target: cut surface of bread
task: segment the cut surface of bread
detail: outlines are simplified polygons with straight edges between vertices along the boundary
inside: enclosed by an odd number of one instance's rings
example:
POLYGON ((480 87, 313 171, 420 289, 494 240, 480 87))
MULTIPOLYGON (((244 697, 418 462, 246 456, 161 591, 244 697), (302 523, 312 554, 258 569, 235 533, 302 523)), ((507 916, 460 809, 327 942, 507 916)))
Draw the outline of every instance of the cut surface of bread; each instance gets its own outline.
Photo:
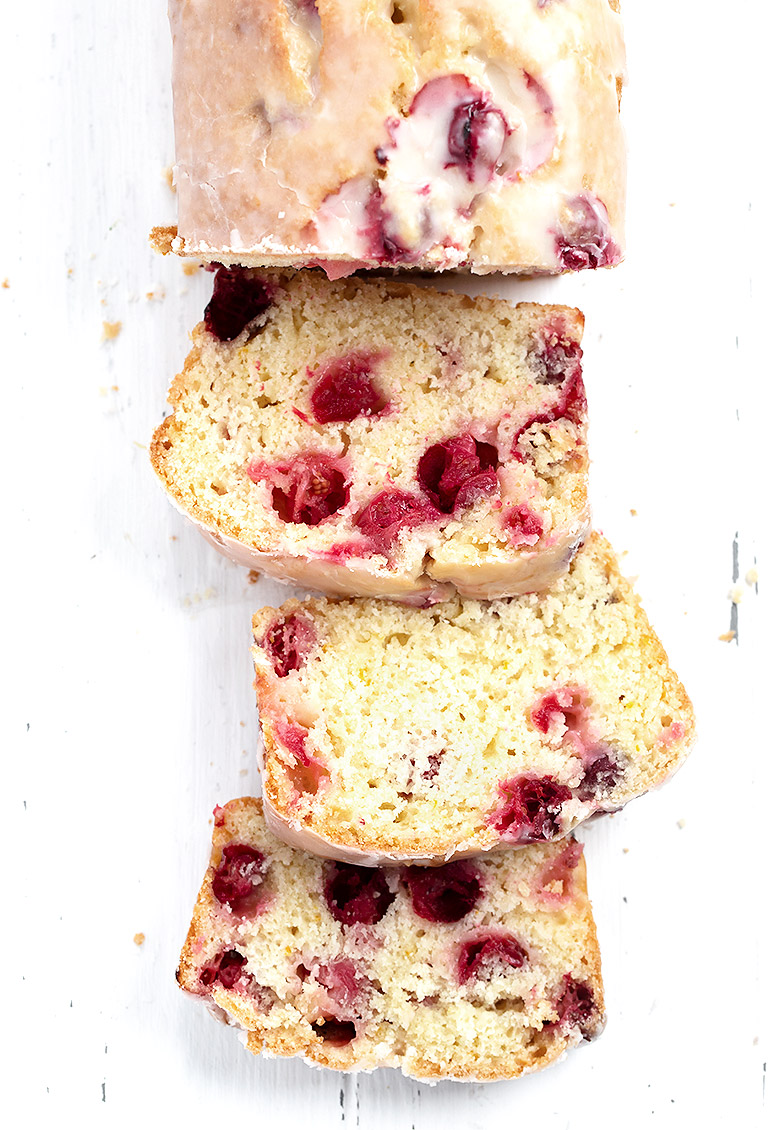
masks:
POLYGON ((581 360, 582 314, 568 307, 510 303, 378 280, 329 281, 317 272, 278 273, 220 267, 204 320, 193 333, 194 346, 169 395, 174 411, 157 430, 151 446, 151 462, 173 502, 228 556, 248 567, 334 595, 370 595, 426 604, 458 592, 475 597, 502 596, 542 588, 562 574, 588 530, 586 412, 581 360))
POLYGON ((171 0, 178 228, 153 232, 156 247, 185 255, 247 265, 322 265, 334 277, 365 265, 547 274, 615 264, 622 258, 626 158, 618 113, 625 58, 618 4, 607 0, 271 0, 171 0))
POLYGON ((485 1080, 511 1078, 547 1066, 574 1045, 597 1035, 605 1022, 599 951, 589 900, 581 845, 572 840, 497 853, 478 862, 462 861, 435 868, 369 869, 320 859, 282 844, 267 830, 259 800, 243 798, 216 809, 211 861, 198 898, 177 975, 181 988, 206 1000, 218 1017, 244 1030, 251 1052, 285 1056, 300 1055, 313 1064, 342 1071, 390 1066, 430 1082, 443 1078, 485 1080))
POLYGON ((498 845, 558 839, 594 813, 616 810, 665 780, 682 762, 694 739, 694 719, 690 702, 630 585, 621 577, 613 551, 604 538, 592 533, 565 576, 545 592, 487 603, 454 598, 427 609, 371 600, 287 602, 281 609, 264 609, 254 616, 256 687, 264 744, 261 756, 267 817, 274 831, 294 845, 335 858, 369 864, 390 860, 435 861, 489 850, 498 845))

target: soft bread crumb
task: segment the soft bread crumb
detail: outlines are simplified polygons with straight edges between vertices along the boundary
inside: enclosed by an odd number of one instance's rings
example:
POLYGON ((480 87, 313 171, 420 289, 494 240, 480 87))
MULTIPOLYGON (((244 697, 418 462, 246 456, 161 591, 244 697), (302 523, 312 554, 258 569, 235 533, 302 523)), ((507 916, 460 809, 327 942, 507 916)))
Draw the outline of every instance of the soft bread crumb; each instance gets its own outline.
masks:
POLYGON ((145 933, 139 932, 134 935, 133 939, 134 943, 138 946, 142 946, 145 941, 145 933))
POLYGON ((752 587, 757 584, 759 577, 758 569, 755 567, 751 567, 745 575, 745 580, 748 585, 752 587))
POLYGON ((532 846, 517 852, 500 852, 467 866, 479 890, 455 921, 431 922, 414 911, 406 875, 396 868, 375 872, 386 892, 380 913, 369 922, 339 923, 325 892, 334 865, 283 845, 266 829, 260 800, 245 798, 222 806, 215 828, 212 861, 199 895, 177 977, 182 988, 227 1011, 231 1021, 249 1032, 247 1046, 254 1052, 304 1055, 310 1062, 340 1070, 394 1066, 417 1078, 510 1078, 546 1066, 571 1046, 597 1035, 604 1021, 600 958, 586 886, 584 862, 574 841, 532 846), (254 853, 259 906, 237 922, 216 899, 214 881, 230 846, 254 853), (497 933, 516 940, 528 958, 518 966, 490 963, 480 976, 460 980, 457 961, 469 939, 497 933), (588 1017, 575 1025, 557 1024, 556 1003, 567 977, 582 988, 591 1003, 588 1017), (341 1047, 320 1035, 326 1017, 354 1025, 341 1047), (240 978, 227 988, 217 975, 224 954, 240 978))
POLYGON ((104 320, 102 324, 102 341, 110 341, 116 339, 119 335, 122 329, 122 322, 118 321, 112 322, 104 320))
POLYGON ((719 635, 718 640, 725 642, 730 642, 735 639, 736 633, 733 629, 719 635))

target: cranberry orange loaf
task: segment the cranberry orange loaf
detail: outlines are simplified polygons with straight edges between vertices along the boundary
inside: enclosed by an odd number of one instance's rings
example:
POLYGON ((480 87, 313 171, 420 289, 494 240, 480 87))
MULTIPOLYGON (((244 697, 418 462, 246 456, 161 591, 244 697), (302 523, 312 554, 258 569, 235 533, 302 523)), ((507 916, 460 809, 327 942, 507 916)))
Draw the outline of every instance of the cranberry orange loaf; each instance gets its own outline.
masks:
POLYGON ((613 811, 662 782, 681 764, 694 738, 694 720, 690 703, 629 584, 621 577, 612 549, 600 535, 592 534, 567 573, 546 592, 486 603, 458 598, 424 609, 364 599, 338 602, 312 599, 258 612, 254 620, 257 695, 265 748, 261 761, 267 817, 272 830, 291 844, 333 858, 367 865, 396 860, 422 863, 479 853, 501 845, 558 839, 595 812, 613 811))
POLYGON ((169 396, 175 410, 158 429, 151 447, 152 462, 171 498, 221 550, 243 565, 332 594, 385 596, 423 603, 458 592, 475 597, 503 596, 541 588, 563 573, 588 529, 585 405, 581 366, 582 315, 577 310, 463 296, 379 280, 328 280, 318 272, 275 273, 220 267, 204 322, 194 330, 194 347, 169 396))
POLYGON ((152 237, 158 248, 209 260, 248 265, 322 265, 333 278, 368 265, 548 274, 614 264, 622 259, 625 177, 624 144, 618 117, 625 53, 617 0, 171 0, 178 229, 157 229, 152 237))
POLYGON ((400 1067, 406 1074, 431 1081, 442 1078, 487 1080, 513 1077, 545 1067, 572 1046, 598 1034, 604 1021, 599 949, 587 892, 582 846, 573 840, 496 854, 477 862, 457 861, 438 868, 371 869, 321 860, 280 843, 266 828, 259 801, 245 798, 216 809, 212 859, 198 898, 177 976, 183 989, 207 1000, 215 1014, 246 1031, 248 1048, 256 1054, 301 1055, 314 1064, 341 1070, 400 1067))

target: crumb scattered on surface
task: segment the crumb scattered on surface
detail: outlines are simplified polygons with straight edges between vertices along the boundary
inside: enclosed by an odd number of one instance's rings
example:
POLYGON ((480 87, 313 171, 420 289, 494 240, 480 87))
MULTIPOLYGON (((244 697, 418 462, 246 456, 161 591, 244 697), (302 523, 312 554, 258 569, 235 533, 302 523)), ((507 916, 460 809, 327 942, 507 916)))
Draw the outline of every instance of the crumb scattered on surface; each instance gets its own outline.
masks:
POLYGON ((122 329, 122 322, 120 321, 112 322, 104 320, 102 324, 103 329, 102 338, 103 341, 108 341, 116 339, 119 335, 122 329))
POLYGON ((182 606, 189 607, 198 605, 213 598, 217 595, 216 589, 209 587, 202 592, 197 592, 189 596, 182 597, 182 606))
POLYGON ((171 192, 175 193, 176 191, 173 178, 173 165, 168 165, 162 171, 162 175, 164 180, 167 184, 171 192))
POLYGON ((4 278, 2 282, 2 288, 5 289, 9 289, 10 287, 10 282, 8 278, 4 278))
POLYGON ((744 587, 738 584, 731 587, 728 594, 728 599, 734 604, 739 604, 744 596, 744 587))
POLYGON ((254 585, 258 580, 260 575, 258 571, 254 570, 248 570, 247 580, 249 584, 254 585))
POLYGON ((677 826, 680 830, 684 828, 686 824, 686 819, 682 818, 677 821, 677 826))
POLYGON ((731 642, 735 638, 736 634, 735 630, 730 630, 726 632, 719 635, 718 640, 725 642, 731 642))
POLYGON ((246 725, 244 721, 240 721, 239 724, 242 728, 246 725))
POLYGON ((624 847, 622 850, 624 854, 630 853, 629 852, 630 849, 628 847, 624 847))
POLYGON ((239 776, 243 777, 248 775, 248 769, 244 768, 239 771, 239 776))
POLYGON ((154 284, 151 289, 144 294, 147 301, 162 301, 165 297, 165 291, 161 284, 154 284))
POLYGON ((200 265, 198 262, 188 261, 185 260, 182 264, 183 273, 187 276, 192 276, 196 274, 200 271, 200 265))
POLYGON ((631 508, 629 512, 631 516, 637 516, 637 510, 632 508, 631 508))
POLYGON ((145 933, 139 932, 134 935, 133 940, 136 945, 139 946, 143 945, 145 941, 145 933))
POLYGON ((745 575, 745 580, 748 585, 752 587, 757 584, 759 575, 757 568, 753 567, 749 569, 745 575))

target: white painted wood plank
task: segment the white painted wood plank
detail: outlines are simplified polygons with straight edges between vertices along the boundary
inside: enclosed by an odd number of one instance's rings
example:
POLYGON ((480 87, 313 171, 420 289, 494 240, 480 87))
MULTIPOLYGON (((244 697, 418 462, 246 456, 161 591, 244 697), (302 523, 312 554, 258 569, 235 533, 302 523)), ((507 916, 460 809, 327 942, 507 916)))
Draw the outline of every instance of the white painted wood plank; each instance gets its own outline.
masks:
POLYGON ((172 975, 208 850, 210 812, 215 802, 256 789, 254 712, 248 645, 250 612, 286 592, 222 561, 171 510, 153 480, 145 449, 209 286, 147 250, 146 231, 175 213, 161 170, 172 161, 168 33, 163 2, 45 1, 5 13, 2 62, 6 162, 0 192, 6 223, 0 247, 0 312, 7 344, 5 416, 7 707, 1 718, 8 775, 6 827, 12 929, 3 936, 19 1052, 12 1088, 27 1112, 121 1125, 144 1117, 198 1126, 255 1116, 271 1127, 486 1128, 519 1122, 550 1127, 764 1126, 777 1116, 772 933, 772 800, 777 794, 777 740, 771 714, 777 670, 777 477, 772 456, 778 416, 773 135, 775 11, 731 21, 668 1, 625 5, 632 78, 624 100, 631 147, 630 259, 617 271, 553 281, 461 280, 455 284, 486 293, 581 304, 587 315, 586 378, 591 409, 592 487, 596 521, 627 556, 654 621, 698 708, 701 741, 689 764, 664 790, 583 831, 603 953, 610 1022, 603 1038, 539 1077, 507 1084, 424 1087, 390 1072, 349 1079, 290 1063, 255 1060, 177 989, 172 975), (739 578, 757 561, 759 580, 735 607, 729 602, 736 540, 739 578), (102 320, 124 323, 116 341, 100 343, 102 320), (721 642, 735 612, 739 641, 721 642))

